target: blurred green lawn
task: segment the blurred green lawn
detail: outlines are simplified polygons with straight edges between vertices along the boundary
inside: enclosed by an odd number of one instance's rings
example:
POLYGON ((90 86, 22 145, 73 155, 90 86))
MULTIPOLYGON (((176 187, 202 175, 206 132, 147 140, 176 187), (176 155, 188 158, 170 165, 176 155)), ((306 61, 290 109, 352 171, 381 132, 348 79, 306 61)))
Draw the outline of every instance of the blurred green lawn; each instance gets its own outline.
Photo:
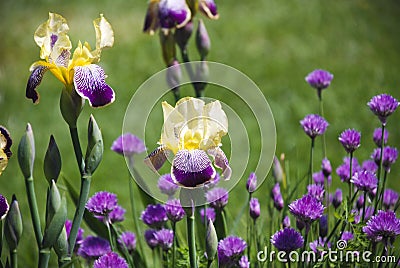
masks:
MULTIPOLYGON (((217 21, 205 21, 212 41, 212 49, 209 60, 223 63, 234 67, 248 75, 260 88, 269 102, 276 121, 277 133, 277 154, 285 153, 290 165, 291 176, 293 180, 307 170, 309 141, 300 128, 299 122, 306 114, 319 112, 316 92, 307 85, 303 77, 316 68, 328 69, 335 76, 330 88, 323 92, 325 116, 330 125, 326 134, 328 155, 335 169, 341 162, 344 152, 337 140, 339 133, 346 128, 356 128, 362 132, 362 146, 355 154, 361 160, 368 158, 373 148, 372 132, 379 124, 366 105, 372 96, 381 93, 388 93, 400 99, 400 4, 397 0, 384 2, 360 0, 352 1, 284 1, 255 0, 251 1, 217 1, 221 19, 217 21)), ((141 33, 142 25, 147 5, 146 1, 76 1, 55 1, 3 0, 0 4, 1 25, 0 30, 0 123, 9 129, 14 141, 12 149, 14 153, 6 170, 0 178, 0 192, 10 200, 13 193, 17 194, 23 214, 25 230, 21 246, 30 249, 33 235, 24 188, 24 182, 18 166, 16 154, 18 143, 28 122, 32 124, 36 141, 36 163, 35 176, 40 210, 44 210, 46 184, 42 169, 44 156, 49 137, 53 134, 60 148, 63 162, 62 173, 78 187, 79 179, 67 126, 61 119, 58 103, 62 84, 50 74, 46 74, 39 90, 42 97, 39 105, 33 105, 25 96, 25 88, 30 64, 39 59, 39 49, 34 42, 33 34, 39 24, 47 20, 49 11, 61 14, 67 19, 70 27, 69 35, 74 47, 79 39, 94 44, 95 37, 92 22, 102 12, 115 30, 115 47, 102 53, 101 65, 109 76, 107 81, 116 91, 116 102, 105 108, 93 110, 86 104, 79 122, 81 139, 84 147, 86 143, 85 130, 89 114, 93 113, 103 132, 105 148, 104 159, 93 179, 91 193, 101 190, 106 190, 117 193, 121 204, 129 208, 126 169, 123 159, 109 150, 113 140, 121 134, 125 110, 134 92, 144 81, 164 67, 157 38, 141 33)), ((400 147, 400 113, 398 112, 389 119, 390 145, 400 147)), ((230 206, 231 214, 236 215, 235 204, 241 204, 248 197, 237 194, 243 190, 245 179, 231 193, 230 206)), ((21 255, 21 267, 26 267, 35 259, 36 253, 30 250, 21 255)), ((269 177, 258 193, 263 208, 267 201, 265 196, 272 183, 269 177)), ((388 182, 389 186, 399 189, 397 181, 400 167, 394 166, 388 182)), ((128 211, 125 227, 130 228, 132 221, 128 211)), ((159 136, 158 126, 154 126, 154 140, 159 136)), ((73 216, 73 205, 69 203, 69 214, 73 216)), ((153 148, 156 144, 146 144, 148 148, 153 148)), ((340 185, 334 176, 335 185, 340 185)), ((213 92, 212 96, 218 96, 218 92, 213 92)))

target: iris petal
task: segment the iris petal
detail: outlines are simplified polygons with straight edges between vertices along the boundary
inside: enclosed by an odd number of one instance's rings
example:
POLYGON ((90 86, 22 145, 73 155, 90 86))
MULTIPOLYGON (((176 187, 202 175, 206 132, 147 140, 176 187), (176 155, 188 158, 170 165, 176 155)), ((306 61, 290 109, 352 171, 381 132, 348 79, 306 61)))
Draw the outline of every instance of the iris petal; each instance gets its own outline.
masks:
POLYGON ((33 103, 38 103, 39 101, 39 95, 36 89, 38 87, 42 80, 44 73, 48 70, 48 66, 39 65, 35 67, 34 67, 28 80, 26 90, 26 97, 30 99, 32 99, 33 103))
POLYGON ((216 4, 215 4, 214 0, 202 0, 200 1, 199 2, 199 8, 201 12, 209 18, 212 19, 218 19, 219 17, 216 4))
POLYGON ((195 187, 206 183, 215 178, 216 172, 212 165, 211 161, 205 152, 201 150, 182 150, 178 151, 174 158, 171 173, 171 177, 176 183, 185 187, 195 187))
POLYGON ((105 83, 106 76, 103 69, 100 66, 93 64, 82 66, 76 66, 74 69, 74 82, 75 88, 78 94, 83 98, 87 99, 92 107, 99 107, 107 105, 113 102, 115 98, 114 91, 110 86, 105 83))
POLYGON ((219 147, 217 147, 207 150, 207 153, 214 158, 214 162, 215 166, 221 169, 222 169, 222 175, 224 176, 225 180, 229 180, 232 172, 231 168, 230 168, 228 160, 225 154, 219 147))
POLYGON ((160 146, 147 156, 144 161, 147 166, 155 172, 161 168, 167 159, 169 152, 170 151, 166 150, 164 146, 160 146))
POLYGON ((162 0, 159 4, 159 16, 161 27, 168 29, 175 27, 179 28, 184 26, 188 22, 190 21, 191 17, 191 13, 189 8, 184 0, 162 0))
POLYGON ((145 18, 143 29, 143 32, 146 32, 152 35, 154 34, 155 30, 159 27, 159 23, 158 14, 159 10, 158 6, 159 4, 159 0, 151 0, 149 4, 145 18))

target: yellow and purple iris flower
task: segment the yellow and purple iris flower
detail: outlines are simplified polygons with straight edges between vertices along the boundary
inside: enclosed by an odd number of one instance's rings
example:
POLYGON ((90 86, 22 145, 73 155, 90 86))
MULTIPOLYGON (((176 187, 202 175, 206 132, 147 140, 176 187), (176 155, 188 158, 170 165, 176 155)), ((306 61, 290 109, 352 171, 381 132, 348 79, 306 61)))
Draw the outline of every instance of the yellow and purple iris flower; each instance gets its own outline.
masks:
POLYGON ((187 97, 177 101, 175 108, 166 102, 162 103, 164 119, 164 124, 159 147, 146 158, 146 163, 154 170, 160 169, 166 160, 169 152, 174 154, 171 170, 171 176, 174 182, 179 185, 185 187, 196 187, 213 181, 216 176, 216 171, 211 161, 210 156, 214 159, 214 165, 222 170, 222 175, 226 180, 230 178, 231 172, 227 158, 220 147, 222 137, 227 134, 228 128, 228 121, 219 101, 211 102, 207 104, 202 100, 190 97, 187 97))
POLYGON ((218 19, 219 15, 214 0, 201 0, 196 3, 191 3, 194 1, 188 1, 190 5, 184 0, 150 0, 144 24, 143 31, 152 34, 159 28, 165 31, 175 28, 180 28, 186 25, 192 18, 194 12, 198 10, 209 18, 212 19, 218 19), (191 10, 189 6, 193 6, 196 10, 191 10))
POLYGON ((30 68, 31 74, 28 81, 26 91, 26 97, 30 99, 35 103, 39 103, 39 95, 36 89, 41 82, 44 74, 48 70, 70 90, 73 86, 77 94, 84 99, 87 99, 92 107, 99 107, 104 106, 113 102, 115 97, 114 91, 105 81, 106 75, 103 69, 97 64, 100 60, 101 52, 103 48, 112 47, 114 42, 114 34, 111 26, 101 13, 100 18, 93 21, 96 34, 96 45, 94 51, 86 41, 83 45, 80 41, 70 57, 72 45, 67 33, 69 29, 66 19, 60 15, 53 13, 49 13, 49 19, 38 27, 34 35, 34 39, 36 43, 40 48, 40 56, 41 60, 34 62, 30 68))

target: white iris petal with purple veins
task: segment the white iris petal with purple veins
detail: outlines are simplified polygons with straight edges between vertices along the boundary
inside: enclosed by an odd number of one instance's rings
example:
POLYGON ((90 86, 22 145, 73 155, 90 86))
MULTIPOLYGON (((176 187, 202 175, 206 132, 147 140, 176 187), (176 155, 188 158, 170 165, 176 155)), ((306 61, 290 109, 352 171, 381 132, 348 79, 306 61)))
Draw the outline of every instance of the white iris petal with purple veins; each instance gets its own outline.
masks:
POLYGON ((79 95, 83 98, 88 99, 91 106, 96 107, 103 106, 113 102, 115 97, 113 89, 105 83, 106 76, 104 70, 100 66, 93 64, 83 66, 78 66, 74 68, 75 73, 74 76, 74 81, 75 87, 79 95))

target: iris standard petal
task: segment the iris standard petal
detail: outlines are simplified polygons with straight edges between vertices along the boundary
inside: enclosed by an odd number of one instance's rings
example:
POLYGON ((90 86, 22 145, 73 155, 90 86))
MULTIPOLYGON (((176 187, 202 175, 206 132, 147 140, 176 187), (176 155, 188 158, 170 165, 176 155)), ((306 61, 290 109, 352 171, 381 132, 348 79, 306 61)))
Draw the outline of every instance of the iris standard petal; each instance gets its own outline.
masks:
POLYGON ((94 26, 96 33, 96 49, 92 53, 96 59, 97 60, 92 63, 98 62, 100 59, 101 50, 104 48, 109 48, 113 46, 114 42, 114 33, 110 23, 104 18, 103 14, 100 14, 100 18, 97 19, 93 21, 94 26))
POLYGON ((190 21, 191 17, 191 12, 187 5, 185 0, 161 0, 159 4, 159 16, 160 24, 162 28, 168 29, 176 27, 178 28, 183 27, 186 23, 190 21))
POLYGON ((231 175, 232 170, 231 169, 227 158, 225 154, 219 147, 217 147, 207 150, 207 153, 214 158, 214 165, 222 170, 222 174, 225 180, 229 180, 231 175))
POLYGON ((216 176, 216 172, 212 165, 211 161, 205 152, 202 150, 195 149, 197 150, 182 150, 178 151, 174 158, 171 171, 171 177, 176 183, 185 187, 195 187, 203 184, 211 180, 216 176))
POLYGON ((156 172, 157 171, 161 168, 167 159, 168 156, 170 151, 168 150, 163 146, 160 146, 152 152, 146 157, 144 161, 147 166, 151 169, 156 172))
POLYGON ((110 86, 105 83, 106 76, 103 69, 100 66, 93 64, 82 66, 76 66, 74 69, 74 82, 75 88, 78 94, 83 98, 87 99, 92 107, 99 107, 107 105, 113 102, 115 98, 115 95, 113 90, 110 86))
POLYGON ((143 32, 150 33, 152 36, 159 26, 159 20, 158 16, 159 8, 159 0, 150 0, 149 4, 145 18, 143 29, 143 32))
POLYGON ((36 89, 38 87, 42 80, 44 74, 49 68, 46 66, 42 65, 38 65, 33 68, 30 76, 27 83, 26 92, 26 97, 32 100, 34 104, 39 102, 39 95, 36 89))
POLYGON ((215 4, 214 0, 200 0, 199 3, 199 10, 209 18, 212 19, 218 19, 219 17, 216 4, 215 4))

